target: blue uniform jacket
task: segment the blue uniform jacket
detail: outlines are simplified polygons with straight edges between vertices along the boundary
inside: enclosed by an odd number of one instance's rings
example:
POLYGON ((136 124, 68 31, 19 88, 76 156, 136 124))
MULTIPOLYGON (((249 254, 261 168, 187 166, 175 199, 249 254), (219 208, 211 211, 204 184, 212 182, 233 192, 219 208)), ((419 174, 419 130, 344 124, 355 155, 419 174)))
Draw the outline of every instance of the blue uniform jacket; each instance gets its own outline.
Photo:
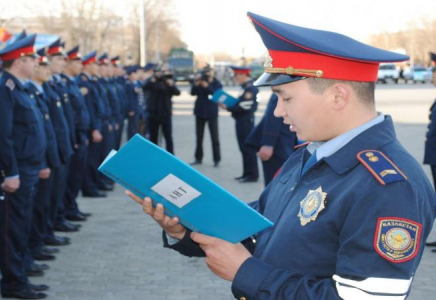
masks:
POLYGON ((104 79, 102 78, 98 78, 96 82, 96 84, 102 105, 102 109, 103 109, 102 113, 102 117, 103 123, 112 124, 113 126, 114 122, 114 121, 112 117, 112 111, 109 100, 107 91, 105 87, 104 79))
MULTIPOLYGON (((388 115, 383 122, 364 131, 335 153, 319 161, 302 176, 304 149, 300 149, 292 154, 278 175, 264 191, 257 202, 252 202, 252 206, 276 225, 256 235, 256 243, 251 245, 253 256, 245 261, 239 269, 232 284, 232 292, 236 298, 257 299, 329 300, 352 299, 371 299, 376 296, 391 295, 407 295, 423 251, 424 243, 432 228, 435 215, 435 196, 431 186, 420 165, 405 151, 396 138, 392 120, 388 115), (300 216, 302 212, 316 217, 303 226, 300 216), (374 172, 378 168, 371 167, 372 161, 375 167, 382 161, 384 171, 380 173, 374 172), (325 197, 324 208, 314 205, 321 197, 325 197), (365 164, 356 157, 363 151, 365 164), (380 151, 390 159, 390 164, 376 151, 380 151), (314 210, 318 214, 310 214, 314 210)), ((186 255, 200 255, 199 247, 186 238, 171 247, 186 255)))
POLYGON ((214 102, 209 99, 209 96, 214 94, 216 90, 221 89, 223 85, 215 78, 206 88, 202 86, 193 84, 191 88, 191 95, 198 97, 195 102, 194 111, 194 115, 201 118, 214 118, 218 117, 218 105, 214 102))
POLYGON ((85 73, 81 73, 76 79, 76 82, 79 87, 80 91, 84 98, 90 114, 90 130, 92 131, 96 130, 101 131, 102 125, 103 113, 104 109, 102 100, 100 99, 100 95, 98 89, 96 80, 95 80, 85 73))
POLYGON ((74 114, 75 125, 77 142, 80 144, 86 144, 86 137, 90 129, 90 114, 84 98, 80 91, 78 86, 74 79, 72 79, 65 75, 61 75, 63 81, 66 86, 69 98, 70 99, 74 114))
POLYGON ((62 100, 62 105, 64 112, 69 128, 71 143, 73 145, 73 149, 78 149, 78 143, 76 135, 74 112, 71 101, 70 101, 68 92, 69 92, 68 88, 66 84, 62 79, 60 75, 58 76, 53 76, 54 80, 50 82, 55 91, 58 93, 62 100))
POLYGON ((44 125, 47 140, 46 157, 46 161, 47 167, 52 169, 58 167, 60 164, 60 160, 58 148, 58 143, 56 137, 55 131, 53 125, 50 115, 48 99, 44 93, 39 92, 37 88, 31 83, 28 83, 28 89, 30 94, 36 100, 43 117, 44 125))
POLYGON ((42 85, 48 100, 49 113, 51 118, 55 133, 58 144, 58 149, 60 158, 62 163, 66 163, 70 157, 73 153, 73 147, 71 143, 70 133, 70 129, 68 125, 67 120, 64 113, 62 100, 61 99, 57 92, 53 89, 52 85, 47 82, 42 85))
POLYGON ((111 118, 114 122, 118 123, 119 118, 120 120, 121 109, 120 104, 120 100, 118 94, 118 92, 115 86, 109 79, 105 78, 101 78, 101 83, 102 85, 106 90, 107 95, 109 104, 111 109, 111 118))
POLYGON ((258 125, 252 130, 245 143, 259 150, 263 146, 270 146, 274 148, 273 156, 286 160, 291 155, 294 150, 294 148, 297 144, 297 135, 289 130, 289 125, 283 124, 283 118, 278 118, 274 116, 274 111, 278 101, 278 98, 274 93, 270 99, 265 112, 264 116, 258 125))
POLYGON ((430 121, 428 127, 428 129, 426 135, 425 147, 424 160, 424 164, 435 165, 436 165, 436 104, 436 100, 431 107, 430 109, 429 116, 430 121))
POLYGON ((22 83, 17 78, 6 71, 4 71, 0 81, 0 178, 8 177, 18 175, 20 168, 42 169, 45 158, 46 141, 46 137, 41 113, 34 99, 31 99, 27 91, 22 83))
POLYGON ((233 107, 229 107, 226 109, 232 113, 232 117, 237 118, 238 116, 253 115, 257 108, 258 104, 257 100, 257 96, 259 89, 253 85, 253 81, 250 80, 245 83, 241 85, 243 91, 242 95, 237 99, 239 100, 233 107))
POLYGON ((126 97, 127 99, 125 88, 125 79, 122 77, 112 78, 112 82, 116 88, 118 96, 120 109, 120 114, 123 119, 127 114, 127 104, 126 97))

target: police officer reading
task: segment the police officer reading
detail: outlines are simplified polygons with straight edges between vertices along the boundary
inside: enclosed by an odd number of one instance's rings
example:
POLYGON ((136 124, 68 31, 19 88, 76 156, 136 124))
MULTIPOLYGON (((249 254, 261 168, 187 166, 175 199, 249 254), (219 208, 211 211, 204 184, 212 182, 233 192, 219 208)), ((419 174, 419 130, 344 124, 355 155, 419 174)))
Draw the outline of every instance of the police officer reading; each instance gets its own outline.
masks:
POLYGON ((423 252, 423 245, 432 227, 435 215, 435 196, 429 181, 418 163, 409 155, 396 138, 392 118, 376 112, 374 101, 374 91, 379 62, 394 62, 408 60, 406 56, 371 47, 339 34, 294 26, 250 13, 250 18, 268 50, 270 57, 265 67, 265 72, 255 84, 270 86, 279 98, 275 111, 298 137, 312 143, 295 151, 286 162, 281 171, 252 206, 276 224, 272 227, 257 234, 255 244, 251 238, 236 245, 198 233, 191 233, 179 224, 175 218, 164 217, 162 205, 154 209, 148 197, 143 202, 143 207, 165 230, 164 245, 189 256, 205 256, 208 267, 218 276, 232 282, 232 294, 239 299, 329 299, 404 299, 408 296, 413 278, 423 252), (168 242, 167 235, 179 241, 168 242))

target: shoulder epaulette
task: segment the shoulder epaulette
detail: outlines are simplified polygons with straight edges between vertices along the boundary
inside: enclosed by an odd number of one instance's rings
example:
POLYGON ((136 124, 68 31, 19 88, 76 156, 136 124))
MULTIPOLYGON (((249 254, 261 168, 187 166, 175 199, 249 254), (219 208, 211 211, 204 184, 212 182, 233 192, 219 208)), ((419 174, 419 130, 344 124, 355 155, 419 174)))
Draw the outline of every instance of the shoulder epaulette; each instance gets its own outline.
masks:
POLYGON ((377 150, 365 150, 358 153, 356 157, 365 167, 377 180, 380 184, 385 185, 394 182, 399 181, 403 181, 408 179, 406 175, 384 154, 377 150))
POLYGON ((12 79, 8 79, 5 84, 5 86, 9 88, 11 91, 14 90, 15 86, 15 84, 13 80, 12 79))

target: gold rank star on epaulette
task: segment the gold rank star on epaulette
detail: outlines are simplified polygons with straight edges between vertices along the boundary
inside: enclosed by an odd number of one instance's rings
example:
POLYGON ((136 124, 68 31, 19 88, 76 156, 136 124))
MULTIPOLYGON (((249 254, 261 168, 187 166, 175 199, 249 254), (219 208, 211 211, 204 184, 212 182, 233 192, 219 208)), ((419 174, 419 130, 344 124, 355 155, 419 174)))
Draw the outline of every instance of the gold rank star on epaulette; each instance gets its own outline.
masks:
POLYGON ((365 150, 358 153, 356 157, 365 167, 376 179, 380 184, 385 185, 393 182, 407 180, 407 176, 383 153, 377 150, 365 150))

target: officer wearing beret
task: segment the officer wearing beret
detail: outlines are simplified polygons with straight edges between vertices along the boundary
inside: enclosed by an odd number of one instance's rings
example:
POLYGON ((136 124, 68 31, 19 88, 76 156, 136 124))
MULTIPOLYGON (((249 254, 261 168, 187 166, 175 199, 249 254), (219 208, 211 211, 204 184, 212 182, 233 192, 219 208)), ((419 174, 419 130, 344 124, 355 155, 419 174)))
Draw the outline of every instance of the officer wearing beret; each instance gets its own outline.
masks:
POLYGON ((251 131, 245 142, 248 145, 254 148, 262 162, 265 187, 269 184, 273 178, 273 177, 292 153, 298 142, 295 132, 291 132, 286 124, 283 123, 283 119, 274 116, 274 111, 278 101, 278 97, 274 94, 272 94, 267 106, 264 116, 257 126, 251 131))
POLYGON ((96 77, 99 73, 96 56, 97 52, 93 51, 82 58, 83 71, 76 79, 81 92, 85 99, 90 114, 91 124, 90 123, 91 131, 88 148, 88 153, 82 188, 82 195, 86 197, 106 197, 105 193, 98 190, 98 185, 99 175, 97 170, 100 163, 100 145, 103 139, 102 128, 108 125, 104 119, 105 108, 100 93, 96 77))
POLYGON ((234 80, 241 85, 243 91, 235 105, 231 107, 227 107, 223 104, 220 104, 221 107, 225 108, 232 113, 232 116, 235 120, 235 126, 238 144, 242 155, 243 165, 243 174, 235 179, 241 182, 256 182, 258 179, 258 166, 256 152, 253 148, 245 144, 246 139, 254 127, 254 114, 257 109, 258 102, 257 101, 258 88, 253 85, 253 82, 250 76, 250 69, 247 67, 231 66, 234 73, 234 80))
MULTIPOLYGON (((431 170, 433 179, 434 187, 436 187, 436 104, 436 99, 430 108, 429 117, 430 123, 429 121, 428 129, 426 135, 425 148, 424 159, 423 163, 430 165, 431 170)), ((436 87, 436 68, 433 66, 432 73, 432 82, 436 87)), ((431 52, 430 53, 430 59, 436 64, 436 54, 431 52)), ((432 247, 436 247, 436 241, 427 243, 425 244, 432 247)), ((436 253, 436 249, 433 249, 432 252, 436 253)))
POLYGON ((207 256, 206 264, 217 276, 232 282, 232 293, 236 299, 350 300, 361 299, 406 299, 423 252, 424 242, 431 231, 435 215, 435 197, 433 189, 419 163, 404 149, 396 138, 392 118, 375 110, 374 93, 379 63, 405 61, 407 56, 374 48, 337 33, 298 27, 251 13, 248 15, 268 50, 270 58, 265 65, 265 72, 255 84, 270 86, 279 99, 274 116, 281 117, 299 139, 311 142, 305 147, 301 147, 290 156, 279 173, 251 206, 273 222, 274 226, 241 243, 235 244, 198 233, 192 233, 178 223, 176 218, 164 218, 162 205, 154 209, 149 198, 144 200, 133 197, 165 230, 164 245, 188 256, 207 256))
POLYGON ((35 100, 31 98, 25 86, 25 82, 31 78, 37 64, 34 46, 36 35, 31 35, 5 47, 0 52, 0 58, 3 62, 4 71, 0 80, 0 175, 2 200, 0 202, 0 231, 2 236, 0 243, 1 296, 7 298, 40 299, 47 297, 44 293, 38 292, 49 287, 30 284, 25 274, 25 254, 28 246, 31 224, 33 200, 41 170, 45 169, 46 137, 41 113, 35 100))
POLYGON ((218 105, 209 99, 210 96, 214 94, 217 90, 222 88, 220 81, 215 78, 213 70, 209 66, 205 66, 198 75, 192 85, 190 94, 197 97, 194 108, 194 114, 196 118, 196 141, 195 160, 191 165, 201 164, 203 156, 203 141, 205 125, 208 124, 212 143, 212 147, 214 166, 217 167, 221 159, 218 126, 218 105))

